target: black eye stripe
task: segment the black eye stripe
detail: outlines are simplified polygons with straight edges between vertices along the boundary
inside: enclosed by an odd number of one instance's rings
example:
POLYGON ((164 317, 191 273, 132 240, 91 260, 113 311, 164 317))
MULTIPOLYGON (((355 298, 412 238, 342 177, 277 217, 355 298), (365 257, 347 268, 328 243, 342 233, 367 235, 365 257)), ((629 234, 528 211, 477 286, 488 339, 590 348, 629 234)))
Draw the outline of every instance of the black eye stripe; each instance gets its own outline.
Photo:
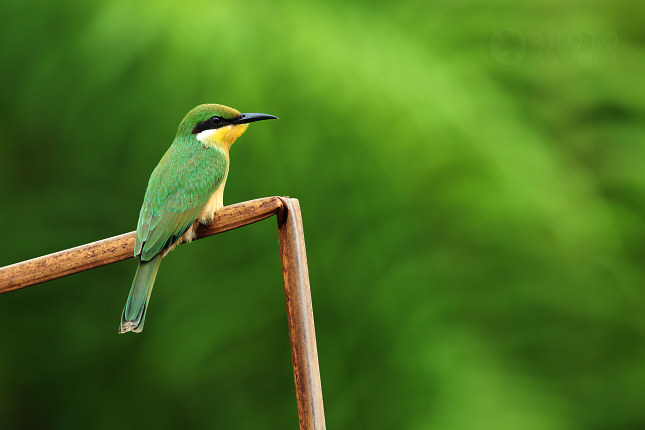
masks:
POLYGON ((229 124, 235 120, 228 120, 218 116, 213 116, 205 120, 196 124, 192 130, 192 134, 197 134, 203 131, 211 129, 215 129, 223 127, 229 124))

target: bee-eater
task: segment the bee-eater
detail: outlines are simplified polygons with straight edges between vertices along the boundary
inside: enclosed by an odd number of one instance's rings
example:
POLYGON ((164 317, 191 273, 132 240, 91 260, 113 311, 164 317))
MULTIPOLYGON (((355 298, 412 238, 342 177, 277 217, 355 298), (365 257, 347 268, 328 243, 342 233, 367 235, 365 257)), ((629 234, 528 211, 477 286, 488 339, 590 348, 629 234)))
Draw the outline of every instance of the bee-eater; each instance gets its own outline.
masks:
POLYGON ((236 139, 243 134, 251 122, 278 118, 272 115, 257 113, 242 113, 226 106, 215 104, 203 104, 190 111, 180 123, 175 139, 151 175, 140 212, 135 239, 134 256, 141 258, 122 316, 119 333, 124 333, 128 331, 142 332, 148 303, 161 259, 176 246, 184 242, 191 242, 194 237, 199 223, 209 224, 223 204, 223 193, 229 169, 229 149, 236 139))

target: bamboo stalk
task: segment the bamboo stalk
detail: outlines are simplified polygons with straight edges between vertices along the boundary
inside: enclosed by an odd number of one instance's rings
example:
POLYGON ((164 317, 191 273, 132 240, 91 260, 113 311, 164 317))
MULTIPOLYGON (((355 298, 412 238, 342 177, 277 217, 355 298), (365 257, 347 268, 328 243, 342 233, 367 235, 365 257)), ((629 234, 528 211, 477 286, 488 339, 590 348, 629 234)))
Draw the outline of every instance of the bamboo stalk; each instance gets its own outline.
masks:
MULTIPOLYGON (((135 232, 131 232, 110 238, 0 268, 0 294, 8 292, 94 268, 124 260, 133 257, 135 232)), ((197 232, 196 240, 256 222, 274 215, 283 204, 279 197, 270 197, 240 203, 222 208, 209 226, 200 226, 197 232)))
MULTIPOLYGON (((278 213, 279 242, 293 366, 300 430, 325 430, 325 421, 312 307, 302 220, 298 199, 270 197, 236 204, 222 208, 210 225, 198 227, 196 240, 256 222, 278 213)), ((133 257, 135 231, 56 253, 0 268, 0 294, 127 259, 133 257)))
POLYGON ((325 421, 312 306, 302 220, 298 199, 282 198, 283 206, 278 213, 279 241, 291 346, 293 367, 298 407, 300 430, 325 430, 325 421))

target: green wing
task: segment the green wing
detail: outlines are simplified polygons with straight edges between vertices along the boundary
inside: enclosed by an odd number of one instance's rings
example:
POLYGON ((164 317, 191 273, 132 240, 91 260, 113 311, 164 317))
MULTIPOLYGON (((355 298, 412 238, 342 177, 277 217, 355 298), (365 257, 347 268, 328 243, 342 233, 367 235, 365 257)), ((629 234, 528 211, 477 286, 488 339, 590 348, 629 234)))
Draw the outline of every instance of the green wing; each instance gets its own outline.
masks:
POLYGON ((225 177, 228 166, 228 159, 224 153, 214 148, 207 148, 202 145, 182 145, 175 142, 166 153, 151 176, 141 210, 136 234, 134 256, 141 254, 141 260, 148 261, 164 249, 169 247, 180 238, 199 216, 212 194, 221 184, 225 177))

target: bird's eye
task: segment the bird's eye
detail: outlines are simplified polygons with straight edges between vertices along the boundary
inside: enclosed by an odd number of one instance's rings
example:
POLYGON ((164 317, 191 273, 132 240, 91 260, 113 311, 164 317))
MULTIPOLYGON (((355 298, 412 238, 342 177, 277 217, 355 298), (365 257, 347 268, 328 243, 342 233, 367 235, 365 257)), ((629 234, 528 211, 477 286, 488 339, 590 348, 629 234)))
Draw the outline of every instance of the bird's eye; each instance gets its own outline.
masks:
POLYGON ((222 121, 222 118, 218 116, 214 116, 210 118, 210 121, 212 125, 220 125, 222 121))

